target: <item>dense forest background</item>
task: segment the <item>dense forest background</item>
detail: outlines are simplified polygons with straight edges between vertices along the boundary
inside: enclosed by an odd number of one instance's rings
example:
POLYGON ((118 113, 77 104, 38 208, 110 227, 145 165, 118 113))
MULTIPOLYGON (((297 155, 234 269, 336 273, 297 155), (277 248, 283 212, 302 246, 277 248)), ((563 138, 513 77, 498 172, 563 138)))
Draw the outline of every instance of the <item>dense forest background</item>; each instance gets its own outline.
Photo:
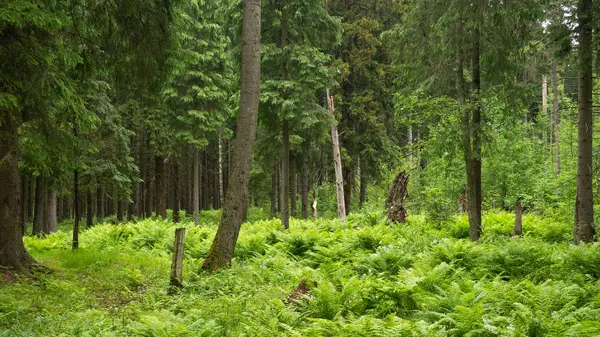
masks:
MULTIPOLYGON (((270 217, 309 217, 314 199, 320 216, 335 216, 336 205, 330 126, 337 122, 340 139, 346 212, 382 205, 394 174, 405 168, 411 177, 407 205, 410 214, 424 213, 439 222, 462 210, 481 218, 481 209, 519 209, 569 220, 573 217, 577 183, 578 74, 579 70, 577 4, 567 1, 474 2, 464 1, 307 1, 267 1, 262 4, 261 86, 259 124, 250 181, 249 206, 270 210, 270 217), (327 110, 325 91, 330 88, 337 108, 333 117, 327 110), (481 172, 475 185, 475 164, 481 172)), ((241 3, 237 1, 10 1, 2 7, 2 66, 1 99, 4 133, 10 125, 18 128, 19 191, 23 234, 53 233, 59 220, 85 217, 88 229, 98 219, 113 215, 120 221, 157 215, 166 218, 166 209, 172 209, 175 222, 181 210, 194 214, 194 190, 198 190, 198 209, 220 209, 227 189, 239 99, 240 73, 241 3)), ((597 37, 590 41, 590 62, 596 75, 600 66, 597 37)), ((597 155, 594 159, 588 181, 599 192, 597 155)), ((597 20, 592 20, 589 29, 598 30, 597 20)))
POLYGON ((66 335, 75 336, 595 336, 600 334, 600 245, 595 242, 600 203, 600 148, 596 121, 600 106, 600 2, 589 0, 71 0, 6 0, 0 4, 0 336, 66 335), (167 286, 167 274, 173 253, 171 285, 167 286))

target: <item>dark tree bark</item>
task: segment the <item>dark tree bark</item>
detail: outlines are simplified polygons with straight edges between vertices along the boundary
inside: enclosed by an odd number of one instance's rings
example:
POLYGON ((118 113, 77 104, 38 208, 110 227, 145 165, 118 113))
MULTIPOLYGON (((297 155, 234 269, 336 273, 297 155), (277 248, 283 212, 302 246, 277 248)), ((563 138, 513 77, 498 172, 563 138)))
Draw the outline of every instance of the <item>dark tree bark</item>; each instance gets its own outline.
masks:
POLYGON ((86 226, 88 229, 92 227, 93 227, 93 216, 94 212, 93 205, 94 205, 93 201, 92 192, 88 190, 86 198, 87 207, 86 218, 86 226))
POLYGON ((388 221, 395 223, 405 223, 407 215, 403 202, 406 197, 408 193, 407 189, 408 185, 408 176, 405 171, 399 173, 396 177, 392 186, 389 191, 387 200, 386 201, 386 205, 388 221))
POLYGON ((289 120, 283 120, 282 147, 281 153, 282 161, 282 173, 281 196, 281 217, 282 225, 284 229, 289 229, 289 191, 290 187, 289 184, 290 180, 289 171, 289 120))
POLYGON ((56 191, 48 187, 46 191, 46 205, 44 211, 45 216, 44 227, 44 233, 48 234, 51 233, 56 232, 57 228, 57 202, 56 191))
POLYGON ((302 219, 308 219, 308 211, 309 205, 308 207, 309 199, 308 193, 309 187, 309 177, 308 166, 305 159, 303 162, 302 169, 301 176, 302 174, 301 181, 301 197, 302 219))
POLYGON ((278 164, 277 162, 276 173, 276 177, 277 189, 276 187, 277 193, 277 212, 281 212, 281 162, 279 162, 278 164))
POLYGON ((167 218, 166 207, 166 198, 167 196, 165 180, 165 158, 161 156, 155 156, 155 183, 156 205, 156 216, 159 216, 165 219, 167 218))
MULTIPOLYGON (((289 122, 284 116, 282 128, 282 146, 281 150, 282 170, 281 203, 282 203, 281 212, 282 225, 284 229, 289 229, 289 219, 290 215, 289 210, 290 174, 290 163, 289 122)), ((287 44, 288 31, 287 22, 287 11, 282 7, 281 22, 281 49, 285 48, 287 44)), ((287 80, 287 66, 284 60, 281 65, 281 77, 283 81, 287 80)))
POLYGON ((367 197, 368 177, 367 179, 367 164, 365 159, 361 157, 360 166, 360 197, 359 201, 361 210, 366 201, 367 197))
POLYGON ((100 219, 105 217, 104 208, 104 193, 102 189, 103 188, 98 187, 96 193, 97 197, 96 202, 97 200, 96 214, 96 218, 100 219))
POLYGON ((202 161, 201 170, 200 172, 202 176, 201 199, 201 207, 203 210, 207 210, 209 205, 208 200, 209 196, 208 195, 208 171, 207 162, 206 149, 202 154, 202 161))
POLYGON ((174 163, 173 168, 172 180, 173 188, 172 186, 173 194, 173 223, 180 223, 180 206, 179 193, 180 189, 179 178, 179 165, 174 163))
POLYGON ((515 221, 514 226, 513 236, 518 236, 522 235, 522 230, 523 226, 522 223, 523 209, 520 201, 518 200, 515 205, 516 213, 515 221))
POLYGON ((355 184, 355 176, 353 167, 343 166, 343 174, 344 194, 344 198, 345 212, 347 216, 350 212, 350 205, 352 197, 352 192, 354 188, 355 184))
POLYGON ((194 152, 194 162, 193 173, 194 177, 193 182, 193 206, 194 222, 196 226, 199 226, 199 221, 200 199, 200 189, 201 187, 199 175, 200 165, 199 155, 199 151, 195 149, 194 152))
POLYGON ((36 179, 35 205, 34 221, 32 235, 39 235, 43 232, 45 219, 44 218, 46 203, 46 185, 43 178, 38 176, 36 179))
POLYGON ((79 233, 80 212, 79 203, 79 174, 77 170, 74 170, 74 189, 73 198, 74 220, 74 224, 72 240, 72 249, 74 250, 78 249, 79 245, 78 237, 79 233))
POLYGON ((560 175, 560 147, 559 126, 560 120, 559 101, 558 78, 557 63, 555 60, 553 63, 553 113, 553 141, 555 152, 555 159, 556 175, 560 175))
POLYGON ((124 207, 124 203, 122 200, 118 200, 117 203, 117 221, 122 224, 123 220, 124 207))
POLYGON ((291 216, 293 217, 297 217, 297 204, 296 206, 297 200, 297 178, 295 162, 293 160, 293 162, 290 168, 290 194, 291 216))
POLYGON ((271 204, 269 218, 271 219, 275 217, 277 212, 277 172, 278 164, 277 164, 273 166, 273 168, 271 182, 271 193, 270 198, 271 204))
POLYGON ((243 217, 247 210, 248 200, 248 189, 250 173, 252 162, 257 123, 260 83, 260 36, 261 4, 260 0, 244 0, 242 31, 242 63, 240 109, 237 119, 236 138, 236 145, 232 156, 230 180, 236 187, 227 190, 223 213, 219 227, 206 259, 203 263, 203 269, 216 270, 229 266, 234 252, 243 217))
POLYGON ((574 242, 590 242, 594 240, 595 231, 593 227, 594 218, 593 205, 593 121, 592 101, 593 89, 593 73, 592 64, 593 60, 592 45, 592 17, 593 11, 592 0, 579 0, 578 6, 579 34, 579 86, 578 119, 578 171, 574 234, 574 242))
POLYGON ((20 203, 21 216, 22 234, 25 235, 27 231, 28 213, 28 204, 29 182, 30 178, 26 175, 21 176, 21 205, 20 203))
POLYGON ((467 202, 470 230, 470 237, 471 241, 478 241, 481 235, 481 202, 482 204, 481 194, 481 106, 479 97, 481 88, 480 61, 480 43, 481 5, 479 0, 474 2, 473 11, 476 18, 476 22, 472 31, 473 36, 472 61, 472 81, 471 104, 471 118, 470 125, 467 126, 467 132, 470 136, 465 143, 466 147, 465 153, 467 182, 467 202))
POLYGON ((22 227, 20 222, 19 209, 20 197, 18 163, 19 157, 18 134, 18 124, 11 114, 5 111, 0 111, 0 234, 0 266, 10 268, 23 273, 28 274, 36 263, 26 251, 22 239, 22 227))

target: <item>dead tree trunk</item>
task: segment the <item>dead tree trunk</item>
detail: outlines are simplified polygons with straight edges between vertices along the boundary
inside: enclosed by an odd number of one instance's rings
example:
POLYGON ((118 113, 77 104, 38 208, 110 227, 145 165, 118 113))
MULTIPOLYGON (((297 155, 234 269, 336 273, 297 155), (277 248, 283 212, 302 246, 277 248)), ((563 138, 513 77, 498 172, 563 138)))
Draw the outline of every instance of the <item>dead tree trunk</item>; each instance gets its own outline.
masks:
MULTIPOLYGON (((333 148, 334 160, 334 164, 336 179, 337 201, 337 208, 338 218, 342 221, 346 221, 346 210, 344 198, 344 183, 342 173, 342 167, 340 151, 339 140, 337 128, 337 124, 333 124, 331 129, 333 148)), ((327 93, 328 109, 334 119, 335 115, 334 98, 330 94, 327 88, 327 93)))
POLYGON ((404 207, 403 203, 408 193, 407 189, 408 185, 408 176, 405 171, 403 171, 397 175, 391 188, 388 194, 386 205, 388 221, 395 223, 405 223, 407 215, 407 213, 404 207))
POLYGON ((522 221, 523 209, 520 201, 518 200, 515 207, 516 209, 516 219, 515 217, 513 236, 518 236, 522 235, 522 227, 523 229, 522 221))

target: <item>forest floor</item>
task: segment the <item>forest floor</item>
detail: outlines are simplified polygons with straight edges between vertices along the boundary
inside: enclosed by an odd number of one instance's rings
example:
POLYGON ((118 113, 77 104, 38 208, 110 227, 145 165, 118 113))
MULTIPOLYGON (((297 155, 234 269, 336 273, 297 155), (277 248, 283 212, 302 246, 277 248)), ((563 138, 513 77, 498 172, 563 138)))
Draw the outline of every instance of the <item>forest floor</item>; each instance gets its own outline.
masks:
POLYGON ((457 216, 442 224, 428 223, 424 217, 412 216, 406 225, 386 225, 380 214, 352 214, 344 225, 334 220, 301 221, 292 219, 290 231, 282 231, 278 220, 253 220, 243 226, 232 268, 212 274, 199 270, 217 227, 218 212, 205 212, 201 227, 186 221, 184 287, 172 295, 169 291, 169 275, 175 225, 167 221, 146 220, 122 225, 100 224, 80 235, 80 250, 71 252, 68 224, 57 233, 42 239, 31 237, 25 239, 28 250, 38 261, 54 270, 35 279, 6 282, 0 280, 0 336, 366 336, 600 336, 600 245, 575 246, 570 243, 571 225, 529 215, 524 218, 524 238, 508 237, 515 215, 501 212, 488 212, 484 217, 484 235, 480 243, 469 242, 467 218, 457 216), (308 289, 291 297, 303 279, 308 289))

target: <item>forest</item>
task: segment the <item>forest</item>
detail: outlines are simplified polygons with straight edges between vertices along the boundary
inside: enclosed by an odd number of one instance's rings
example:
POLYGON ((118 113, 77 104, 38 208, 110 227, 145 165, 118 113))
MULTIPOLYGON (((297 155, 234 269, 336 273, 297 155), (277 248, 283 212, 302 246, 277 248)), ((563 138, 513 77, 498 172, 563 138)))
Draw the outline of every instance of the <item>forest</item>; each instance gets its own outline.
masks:
POLYGON ((600 204, 600 133, 594 122, 600 110, 600 0, 4 0, 0 2, 0 337, 70 336, 600 336, 600 245, 596 242, 600 204))

